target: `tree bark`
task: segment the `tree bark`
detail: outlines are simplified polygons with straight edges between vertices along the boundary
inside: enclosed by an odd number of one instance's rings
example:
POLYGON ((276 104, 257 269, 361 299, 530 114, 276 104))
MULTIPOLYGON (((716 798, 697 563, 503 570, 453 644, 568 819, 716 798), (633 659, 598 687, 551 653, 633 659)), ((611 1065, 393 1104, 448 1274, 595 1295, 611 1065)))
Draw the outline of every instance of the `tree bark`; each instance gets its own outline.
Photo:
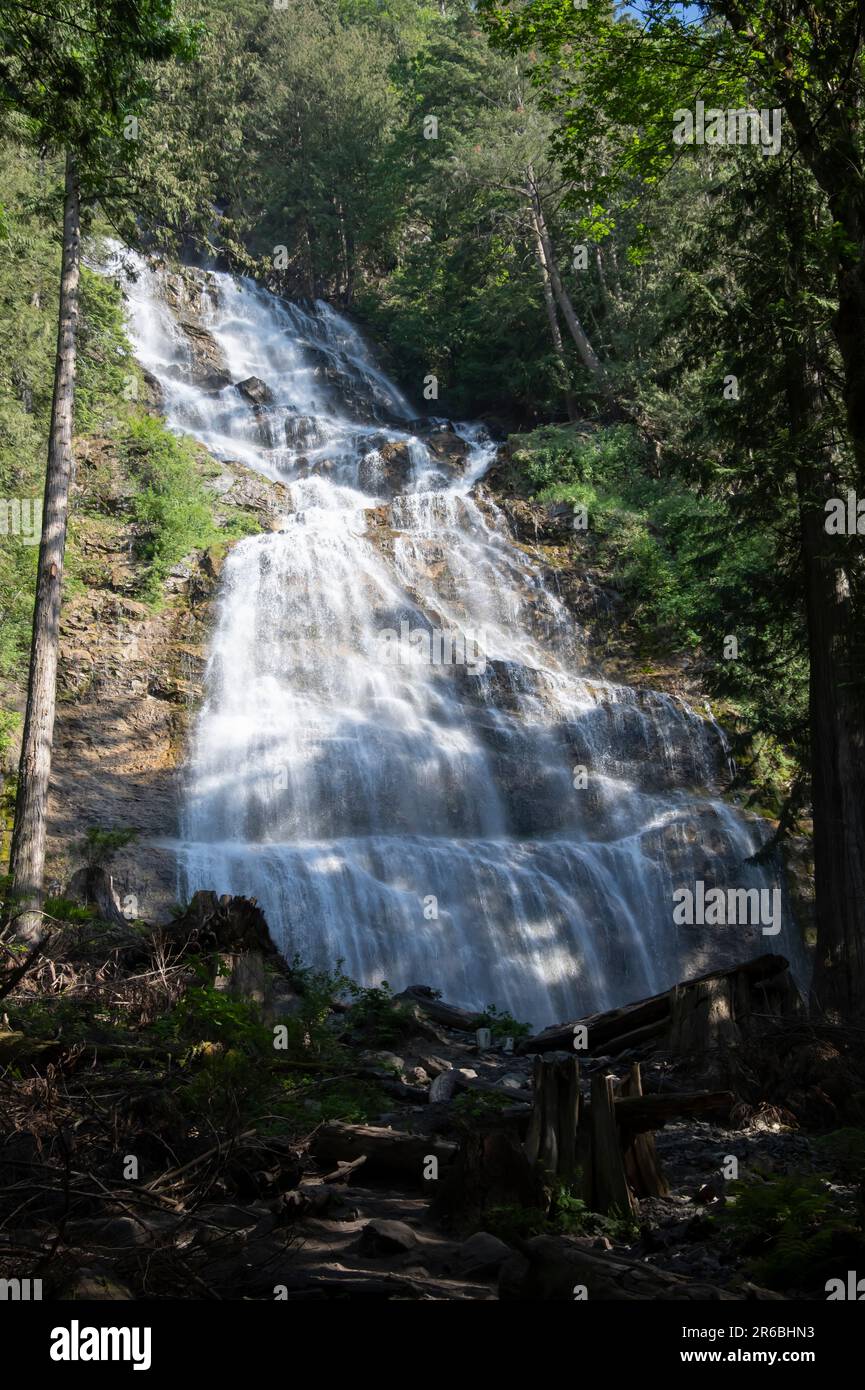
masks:
POLYGON ((68 500, 74 465, 72 445, 80 264, 80 203, 78 174, 74 156, 68 152, 66 162, 63 243, 57 347, 49 445, 35 602, 26 712, 24 724, 10 865, 17 937, 35 943, 42 933, 42 905, 48 797, 54 728, 62 582, 68 515, 68 500))
MULTIPOLYGON (((846 462, 833 447, 816 445, 824 395, 815 364, 819 359, 817 346, 790 332, 785 349, 786 394, 796 471, 804 592, 809 648, 809 713, 817 942, 811 997, 816 1011, 832 1020, 860 1018, 865 1010, 865 675, 862 640, 862 596, 858 537, 828 535, 825 528, 825 501, 834 496, 845 496, 849 476, 846 462)), ((791 294, 804 284, 804 230, 798 212, 787 217, 791 244, 791 294)), ((848 414, 848 424, 855 448, 855 426, 848 414)))
POLYGON ((558 363, 564 387, 564 397, 568 418, 572 423, 579 418, 573 391, 569 383, 569 372, 564 349, 564 343, 559 323, 549 267, 537 217, 532 206, 532 225, 536 259, 541 276, 544 301, 554 353, 558 363))
POLYGON ((528 188, 535 233, 539 241, 553 294, 576 347, 581 361, 607 396, 612 394, 606 372, 579 320, 569 296, 562 282, 557 263, 533 169, 530 165, 527 171, 528 188))
POLYGON ((802 518, 810 660, 810 722, 817 940, 812 999, 819 1012, 834 1019, 859 1017, 865 1009, 865 712, 862 707, 862 673, 856 655, 862 632, 857 630, 850 576, 835 554, 824 529, 824 513, 806 504, 802 518))

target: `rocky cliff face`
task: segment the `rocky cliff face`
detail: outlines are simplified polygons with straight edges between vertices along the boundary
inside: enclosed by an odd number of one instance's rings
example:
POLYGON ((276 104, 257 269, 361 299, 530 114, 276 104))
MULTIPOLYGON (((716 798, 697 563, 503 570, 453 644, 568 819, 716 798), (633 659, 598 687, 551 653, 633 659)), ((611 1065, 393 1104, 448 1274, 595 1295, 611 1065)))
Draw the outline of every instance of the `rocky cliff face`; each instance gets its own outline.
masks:
MULTIPOLYGON (((138 599, 141 575, 134 559, 135 524, 120 517, 130 486, 112 441, 101 439, 78 440, 74 530, 74 576, 61 617, 61 654, 50 810, 48 880, 58 892, 81 861, 78 842, 85 828, 135 828, 147 843, 146 852, 134 844, 117 855, 111 867, 119 895, 135 898, 134 915, 164 916, 177 897, 174 857, 157 843, 176 834, 178 783, 190 718, 200 701, 213 599, 228 541, 190 555, 170 574, 158 609, 138 599)), ((197 456, 202 478, 212 497, 217 526, 239 511, 255 517, 262 529, 272 529, 289 505, 285 487, 262 478, 238 463, 218 463, 203 450, 197 456)))

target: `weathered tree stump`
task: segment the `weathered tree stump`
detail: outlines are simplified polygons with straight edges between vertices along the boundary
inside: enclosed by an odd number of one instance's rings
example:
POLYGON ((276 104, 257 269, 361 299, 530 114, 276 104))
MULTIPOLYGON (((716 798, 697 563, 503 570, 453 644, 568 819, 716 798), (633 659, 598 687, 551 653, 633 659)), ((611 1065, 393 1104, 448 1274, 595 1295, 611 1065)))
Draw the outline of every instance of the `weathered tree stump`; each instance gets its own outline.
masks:
POLYGON ((597 1074, 592 1078, 591 1099, 591 1119, 592 1151, 590 1204, 593 1209, 604 1213, 616 1211, 623 1216, 633 1213, 635 1206, 625 1170, 624 1155, 615 1113, 615 1080, 614 1076, 597 1074))
POLYGON ((579 1061, 573 1054, 553 1053, 535 1056, 533 1074, 533 1108, 524 1150, 530 1162, 549 1176, 570 1184, 574 1180, 576 1169, 576 1140, 579 1116, 579 1061))
MULTIPOLYGON (((628 1134, 620 1130, 625 1171, 631 1191, 638 1197, 668 1196, 670 1190, 662 1172, 653 1133, 645 1132, 628 1134)), ((622 1098, 642 1096, 642 1080, 639 1064, 633 1064, 628 1077, 621 1088, 622 1098)))

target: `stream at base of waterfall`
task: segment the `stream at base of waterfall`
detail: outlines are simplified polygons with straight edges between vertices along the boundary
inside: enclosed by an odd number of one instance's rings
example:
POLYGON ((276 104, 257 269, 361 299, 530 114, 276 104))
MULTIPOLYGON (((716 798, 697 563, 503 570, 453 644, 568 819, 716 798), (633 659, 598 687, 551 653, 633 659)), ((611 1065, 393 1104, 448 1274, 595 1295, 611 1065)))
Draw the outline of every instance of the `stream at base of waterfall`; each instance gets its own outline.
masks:
POLYGON ((798 957, 795 927, 785 911, 779 933, 766 934, 759 922, 676 924, 673 894, 696 884, 766 891, 779 888, 778 867, 746 864, 768 831, 721 797, 730 762, 719 728, 671 695, 614 684, 593 675, 579 630, 532 556, 514 544, 494 503, 475 489, 497 451, 483 426, 417 416, 353 324, 323 302, 301 307, 227 274, 189 270, 174 276, 115 246, 106 267, 124 285, 135 356, 158 384, 169 427, 195 436, 218 458, 236 460, 287 486, 290 503, 280 529, 234 543, 223 566, 206 675, 206 694, 188 745, 174 848, 182 898, 201 888, 256 897, 283 952, 319 968, 342 967, 362 984, 431 984, 454 1003, 503 1008, 536 1027, 643 996, 706 969, 770 950, 798 957))

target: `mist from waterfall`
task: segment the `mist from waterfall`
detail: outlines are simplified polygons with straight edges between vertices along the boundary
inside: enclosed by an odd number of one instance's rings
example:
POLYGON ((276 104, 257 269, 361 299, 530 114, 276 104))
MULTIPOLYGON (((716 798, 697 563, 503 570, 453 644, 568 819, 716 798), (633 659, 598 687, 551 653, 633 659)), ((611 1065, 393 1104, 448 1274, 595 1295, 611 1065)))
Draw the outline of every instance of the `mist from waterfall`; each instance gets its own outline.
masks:
POLYGON ((763 937, 758 927, 676 927, 672 892, 697 881, 740 888, 777 886, 774 871, 744 864, 766 833, 721 797, 729 759, 718 727, 670 695, 610 683, 592 674, 583 636, 530 553, 513 543, 496 506, 474 488, 497 452, 482 426, 418 418, 354 326, 328 305, 292 305, 230 275, 198 272, 197 321, 220 352, 227 380, 196 382, 180 306, 166 295, 165 274, 124 253, 133 275, 114 265, 128 297, 131 335, 138 360, 159 385, 169 426, 198 438, 217 458, 236 460, 286 485, 290 503, 280 529, 236 542, 224 563, 206 674, 206 694, 190 739, 175 846, 182 897, 202 888, 256 897, 284 954, 346 971, 364 984, 431 984, 456 1003, 504 1008, 538 1026, 642 996, 719 963, 771 950, 797 955, 788 920, 779 937, 763 937), (481 663, 433 664, 426 648, 441 633, 480 643, 481 663), (386 659, 386 634, 408 634, 396 660, 386 659))

